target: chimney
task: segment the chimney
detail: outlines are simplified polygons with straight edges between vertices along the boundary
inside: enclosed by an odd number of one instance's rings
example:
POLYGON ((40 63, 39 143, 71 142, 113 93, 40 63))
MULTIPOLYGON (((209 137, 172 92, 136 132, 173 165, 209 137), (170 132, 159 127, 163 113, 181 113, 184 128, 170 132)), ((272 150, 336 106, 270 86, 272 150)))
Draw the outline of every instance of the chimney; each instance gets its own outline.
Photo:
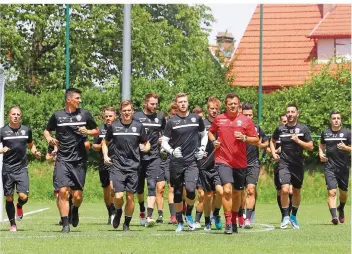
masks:
POLYGON ((318 5, 321 15, 322 18, 330 11, 334 9, 336 6, 336 4, 320 4, 318 5))
POLYGON ((234 45, 235 41, 233 36, 232 33, 226 32, 218 32, 216 36, 216 40, 221 56, 225 58, 225 61, 230 59, 233 53, 235 48, 234 45))

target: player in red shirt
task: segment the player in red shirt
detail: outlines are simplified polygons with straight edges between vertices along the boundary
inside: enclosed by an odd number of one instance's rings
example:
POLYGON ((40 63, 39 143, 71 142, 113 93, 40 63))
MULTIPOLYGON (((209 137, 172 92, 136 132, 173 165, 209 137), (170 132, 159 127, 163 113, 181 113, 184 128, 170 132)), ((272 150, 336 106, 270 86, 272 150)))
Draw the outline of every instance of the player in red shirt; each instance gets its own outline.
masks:
POLYGON ((245 176, 247 165, 246 148, 246 144, 255 144, 258 142, 258 138, 254 124, 251 119, 243 115, 239 112, 240 104, 240 100, 239 96, 233 93, 228 93, 225 100, 226 113, 220 115, 215 118, 208 132, 209 137, 209 141, 213 143, 216 148, 215 159, 215 167, 220 176, 220 179, 224 189, 222 203, 223 201, 224 212, 226 223, 225 233, 228 234, 237 233, 237 225, 236 220, 241 201, 241 192, 244 188, 245 176))

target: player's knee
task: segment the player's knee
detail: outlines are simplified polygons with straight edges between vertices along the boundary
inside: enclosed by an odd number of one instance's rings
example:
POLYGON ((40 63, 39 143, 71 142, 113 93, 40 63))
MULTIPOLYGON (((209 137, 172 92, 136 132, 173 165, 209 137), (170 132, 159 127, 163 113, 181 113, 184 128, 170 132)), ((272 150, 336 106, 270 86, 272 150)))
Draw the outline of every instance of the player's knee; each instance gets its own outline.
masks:
POLYGON ((331 189, 333 190, 328 190, 328 193, 329 197, 336 197, 336 189, 331 189))
POLYGON ((150 179, 150 181, 149 179, 147 183, 148 185, 148 196, 155 196, 156 194, 156 181, 152 179, 150 179))
POLYGON ((163 195, 164 193, 164 191, 165 185, 161 184, 157 184, 157 190, 158 194, 159 194, 163 195))
POLYGON ((212 192, 204 192, 204 199, 207 199, 208 200, 212 198, 212 192))
POLYGON ((225 185, 223 188, 223 195, 226 196, 230 196, 232 193, 232 186, 230 185, 225 185))
POLYGON ((219 185, 217 185, 216 188, 216 195, 223 196, 224 192, 223 194, 223 187, 219 185))
POLYGON ((204 195, 204 190, 202 188, 198 188, 198 198, 203 198, 205 194, 204 195))
POLYGON ((255 195, 255 188, 247 188, 247 195, 252 197, 253 196, 255 195))
POLYGON ((13 202, 13 195, 10 195, 6 196, 6 201, 9 202, 13 202))
POLYGON ((28 199, 28 195, 27 195, 23 193, 18 193, 19 198, 24 202, 26 202, 28 199))
POLYGON ((119 200, 123 199, 123 194, 125 193, 121 192, 117 192, 116 194, 115 192, 115 198, 119 200))
POLYGON ((181 203, 182 201, 183 192, 182 185, 180 188, 176 188, 175 186, 174 191, 174 203, 181 203))
POLYGON ((126 196, 127 202, 134 202, 134 195, 131 193, 127 193, 126 196))

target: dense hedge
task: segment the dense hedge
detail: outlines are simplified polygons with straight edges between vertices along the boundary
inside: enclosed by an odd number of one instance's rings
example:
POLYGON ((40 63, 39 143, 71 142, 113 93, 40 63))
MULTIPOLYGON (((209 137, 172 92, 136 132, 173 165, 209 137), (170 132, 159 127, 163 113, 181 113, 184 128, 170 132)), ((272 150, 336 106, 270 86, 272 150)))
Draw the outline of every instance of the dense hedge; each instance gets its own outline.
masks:
MULTIPOLYGON (((290 88, 263 95, 263 121, 261 125, 268 134, 272 133, 279 122, 279 115, 284 113, 286 104, 292 102, 298 103, 300 114, 299 120, 308 125, 313 135, 320 135, 321 131, 327 128, 329 120, 329 114, 333 109, 342 112, 344 125, 349 128, 351 124, 351 74, 349 69, 339 69, 334 73, 325 68, 320 74, 316 75, 302 87, 290 88)), ((234 91, 240 95, 242 102, 249 102, 258 107, 258 97, 256 89, 231 87, 225 84, 220 84, 216 86, 199 83, 200 81, 193 82, 191 78, 175 85, 169 84, 162 80, 150 81, 142 79, 132 80, 132 99, 138 110, 143 104, 143 98, 146 93, 155 92, 161 95, 160 102, 160 111, 168 111, 168 104, 173 100, 176 93, 183 91, 189 93, 190 108, 200 104, 204 109, 208 97, 214 95, 223 100, 227 92, 234 91)), ((53 90, 35 95, 28 94, 23 91, 5 91, 5 113, 14 105, 20 105, 23 111, 23 124, 30 126, 33 131, 34 138, 40 150, 44 153, 47 146, 43 135, 43 131, 49 118, 53 112, 64 107, 64 90, 53 90)), ((120 88, 115 86, 102 89, 91 89, 83 91, 83 100, 82 107, 90 110, 100 125, 102 121, 101 110, 104 106, 111 105, 117 108, 120 100, 120 88)))

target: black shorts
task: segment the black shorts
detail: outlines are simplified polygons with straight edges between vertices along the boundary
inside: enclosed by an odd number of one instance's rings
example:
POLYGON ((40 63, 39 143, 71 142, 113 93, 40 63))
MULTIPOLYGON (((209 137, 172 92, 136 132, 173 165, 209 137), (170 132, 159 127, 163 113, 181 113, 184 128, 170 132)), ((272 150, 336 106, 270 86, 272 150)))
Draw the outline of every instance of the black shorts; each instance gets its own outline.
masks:
POLYGON ((246 186, 250 184, 257 185, 259 177, 260 169, 260 167, 259 162, 256 162, 251 165, 248 165, 247 170, 246 168, 245 185, 246 186))
POLYGON ((158 157, 159 158, 155 158, 148 160, 141 160, 140 166, 138 172, 138 176, 140 180, 143 179, 143 183, 144 183, 144 179, 154 179, 156 182, 160 168, 161 159, 158 157))
POLYGON ((138 171, 132 171, 124 172, 120 170, 113 168, 115 169, 110 170, 110 175, 114 190, 115 193, 126 192, 135 193, 137 192, 138 178, 138 171))
POLYGON ((281 184, 279 179, 278 164, 276 164, 274 168, 274 181, 275 189, 277 190, 281 190, 281 184))
POLYGON ((220 185, 221 187, 221 182, 220 177, 218 173, 215 169, 216 168, 212 168, 208 169, 201 169, 199 172, 199 177, 201 185, 205 193, 206 192, 214 192, 217 185, 220 185))
POLYGON ((108 187, 110 184, 110 175, 109 170, 105 169, 99 169, 99 176, 101 184, 101 187, 104 188, 108 187))
POLYGON ((55 163, 54 173, 53 186, 54 188, 69 187, 73 190, 83 190, 84 188, 87 169, 87 165, 86 162, 81 161, 73 162, 68 162, 61 160, 57 159, 55 163))
POLYGON ((324 172, 326 184, 328 190, 337 189, 337 187, 342 190, 344 191, 348 191, 349 172, 348 168, 343 169, 329 166, 325 166, 324 172))
POLYGON ((29 184, 28 169, 26 168, 21 171, 23 172, 15 173, 3 173, 2 176, 2 180, 3 186, 4 196, 6 196, 14 194, 14 190, 16 186, 16 192, 19 193, 23 193, 27 195, 29 194, 29 184))
POLYGON ((180 163, 181 162, 174 162, 170 161, 169 168, 170 166, 170 183, 172 187, 178 186, 182 186, 184 182, 188 182, 197 183, 198 181, 199 174, 199 170, 197 166, 196 161, 180 163))
POLYGON ((170 177, 169 168, 169 164, 170 160, 168 159, 164 160, 161 160, 160 163, 159 170, 157 176, 157 182, 167 181, 169 182, 170 177))
POLYGON ((215 164, 215 169, 218 173, 221 181, 221 184, 224 185, 228 183, 232 183, 235 190, 242 190, 244 189, 245 179, 246 169, 236 169, 224 164, 215 164))
POLYGON ((292 184, 293 188, 299 189, 302 187, 304 178, 304 171, 303 164, 296 164, 290 163, 290 164, 283 162, 280 161, 278 165, 278 174, 280 185, 288 184, 292 184))

